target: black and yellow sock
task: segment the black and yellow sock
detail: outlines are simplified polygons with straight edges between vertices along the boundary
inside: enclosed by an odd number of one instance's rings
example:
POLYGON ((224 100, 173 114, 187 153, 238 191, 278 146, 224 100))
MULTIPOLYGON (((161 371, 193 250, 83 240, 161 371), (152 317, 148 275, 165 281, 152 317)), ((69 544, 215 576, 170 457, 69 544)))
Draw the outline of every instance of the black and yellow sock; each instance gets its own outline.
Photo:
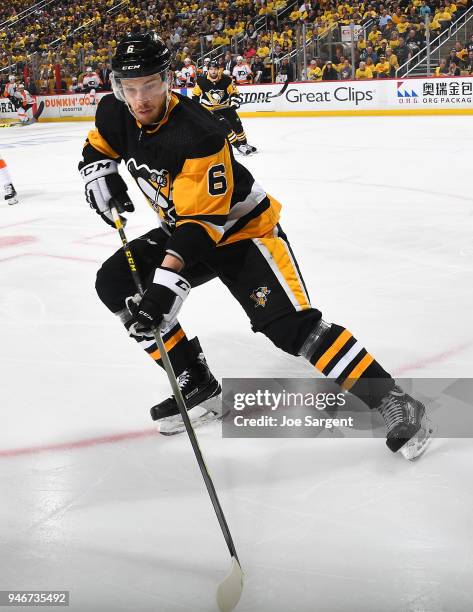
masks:
POLYGON ((314 353, 308 357, 313 366, 326 376, 334 379, 345 391, 349 391, 361 399, 371 408, 377 407, 382 399, 394 386, 394 381, 390 375, 348 330, 336 324, 332 324, 322 337, 320 342, 316 345, 314 353))

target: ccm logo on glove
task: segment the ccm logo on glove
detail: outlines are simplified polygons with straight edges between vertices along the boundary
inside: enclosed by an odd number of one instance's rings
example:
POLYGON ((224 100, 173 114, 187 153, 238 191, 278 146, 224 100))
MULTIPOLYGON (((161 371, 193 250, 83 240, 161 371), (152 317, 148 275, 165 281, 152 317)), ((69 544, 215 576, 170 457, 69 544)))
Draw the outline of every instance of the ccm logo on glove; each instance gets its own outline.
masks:
POLYGON ((175 320, 183 303, 190 291, 191 286, 187 280, 171 269, 161 267, 156 270, 153 281, 144 293, 141 300, 138 305, 135 300, 126 300, 127 307, 134 319, 131 325, 134 335, 141 334, 151 327, 158 327, 163 321, 167 323, 175 320))
MULTIPOLYGON (((127 193, 127 185, 118 172, 118 164, 109 158, 88 164, 81 162, 79 168, 82 177, 85 183, 85 189, 86 199, 89 204, 102 218, 106 223, 112 226, 115 226, 110 209, 113 198, 113 203, 119 213, 126 212, 134 212, 134 207, 127 193)), ((126 224, 126 219, 121 216, 122 223, 126 224)))

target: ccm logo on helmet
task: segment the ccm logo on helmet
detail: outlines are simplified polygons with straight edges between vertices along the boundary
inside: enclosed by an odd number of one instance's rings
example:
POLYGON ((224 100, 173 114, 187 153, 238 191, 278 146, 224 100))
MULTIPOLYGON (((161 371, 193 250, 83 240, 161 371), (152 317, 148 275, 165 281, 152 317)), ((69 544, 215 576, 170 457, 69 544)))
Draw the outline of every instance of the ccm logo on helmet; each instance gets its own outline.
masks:
POLYGON ((137 64, 139 65, 131 65, 123 66, 122 70, 128 70, 139 69, 141 66, 141 64, 137 64))

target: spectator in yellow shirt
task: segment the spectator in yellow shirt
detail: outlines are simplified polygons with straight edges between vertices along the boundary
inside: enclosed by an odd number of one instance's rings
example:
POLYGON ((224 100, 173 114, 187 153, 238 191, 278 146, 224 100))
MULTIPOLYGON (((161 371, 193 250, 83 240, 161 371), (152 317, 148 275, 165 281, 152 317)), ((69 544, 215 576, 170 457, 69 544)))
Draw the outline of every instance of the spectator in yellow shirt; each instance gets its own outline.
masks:
POLYGON ((403 34, 409 29, 410 25, 405 15, 402 15, 398 24, 397 25, 397 31, 401 34, 403 34))
POLYGON ((355 73, 355 79, 359 80, 362 79, 372 79, 373 75, 372 71, 368 68, 366 66, 365 62, 361 61, 358 68, 355 73))
POLYGON ((440 61, 439 66, 435 68, 434 75, 434 76, 438 77, 445 76, 448 74, 447 60, 445 58, 441 58, 440 61))
POLYGON ((313 58, 310 62, 308 69, 307 76, 308 80, 313 81, 321 81, 322 79, 322 69, 317 65, 317 61, 313 58))
POLYGON ((389 73, 391 77, 395 77, 396 73, 396 71, 399 67, 397 57, 394 53, 391 47, 387 47, 386 50, 386 60, 389 62, 390 66, 390 73, 389 73))
POLYGON ((390 68, 391 70, 390 64, 387 60, 385 56, 381 55, 378 62, 375 67, 375 71, 377 76, 377 78, 388 78, 390 75, 390 68))
POLYGON ((258 47, 257 52, 256 52, 258 56, 262 59, 263 59, 268 56, 269 56, 270 52, 270 48, 263 43, 263 46, 258 47))

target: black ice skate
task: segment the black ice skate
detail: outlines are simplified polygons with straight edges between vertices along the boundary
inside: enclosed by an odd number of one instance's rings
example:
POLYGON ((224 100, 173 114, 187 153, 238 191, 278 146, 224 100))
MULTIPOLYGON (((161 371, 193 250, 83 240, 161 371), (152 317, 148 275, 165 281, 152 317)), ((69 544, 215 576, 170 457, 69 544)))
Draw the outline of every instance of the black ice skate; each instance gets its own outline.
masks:
POLYGON ((254 153, 257 152, 257 148, 252 145, 248 143, 247 144, 248 149, 249 147, 250 153, 254 153))
MULTIPOLYGON (((185 401, 190 420, 194 428, 217 419, 222 416, 221 397, 220 399, 221 389, 220 385, 211 372, 202 353, 200 353, 194 364, 180 374, 178 378, 178 383, 185 401)), ((151 416, 154 421, 158 421, 158 431, 165 435, 172 435, 186 431, 174 395, 151 408, 151 416)))
POLYGON ((19 200, 18 201, 17 193, 12 183, 9 184, 5 185, 4 189, 5 195, 5 199, 9 205, 13 205, 18 204, 19 200))
POLYGON ((251 154, 251 149, 249 148, 247 144, 238 144, 240 145, 236 146, 237 151, 243 155, 247 155, 251 154))
POLYGON ((378 409, 385 422, 387 435, 386 445, 393 452, 399 451, 407 460, 413 460, 422 454, 426 449, 431 439, 433 431, 432 424, 427 415, 425 407, 421 402, 414 399, 407 394, 399 387, 395 386, 382 401, 378 409))

